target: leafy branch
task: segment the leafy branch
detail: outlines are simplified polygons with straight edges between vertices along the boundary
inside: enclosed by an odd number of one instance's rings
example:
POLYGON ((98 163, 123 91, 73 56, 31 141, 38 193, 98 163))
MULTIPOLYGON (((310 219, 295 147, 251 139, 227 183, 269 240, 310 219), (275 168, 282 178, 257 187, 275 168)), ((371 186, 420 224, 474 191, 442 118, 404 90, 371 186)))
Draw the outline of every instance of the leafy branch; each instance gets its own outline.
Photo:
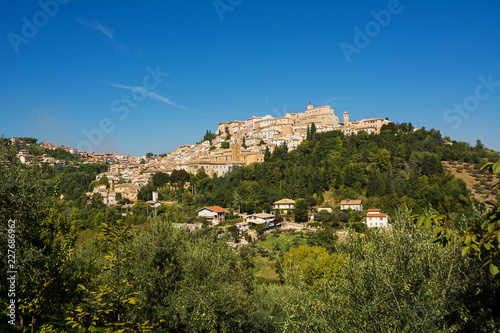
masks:
MULTIPOLYGON (((460 230, 456 230, 452 228, 453 224, 448 214, 418 215, 413 215, 409 219, 415 222, 418 227, 430 228, 433 227, 433 232, 436 236, 430 241, 441 244, 443 246, 456 244, 462 247, 462 256, 475 256, 484 263, 483 267, 488 266, 491 274, 496 276, 500 271, 500 204, 489 201, 486 203, 492 207, 483 216, 483 221, 478 228, 477 226, 460 230)), ((482 170, 487 170, 491 172, 500 172, 500 161, 495 163, 489 163, 483 166, 482 170)))

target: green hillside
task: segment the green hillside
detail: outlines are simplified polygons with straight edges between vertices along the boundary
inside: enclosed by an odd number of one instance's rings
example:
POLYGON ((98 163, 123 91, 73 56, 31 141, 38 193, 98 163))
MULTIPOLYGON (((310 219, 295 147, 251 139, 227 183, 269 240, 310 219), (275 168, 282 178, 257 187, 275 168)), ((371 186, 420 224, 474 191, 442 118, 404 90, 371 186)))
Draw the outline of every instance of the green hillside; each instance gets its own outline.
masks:
MULTIPOLYGON (((225 176, 211 178, 202 172, 194 175, 180 173, 158 176, 139 193, 145 200, 150 190, 157 189, 164 200, 175 199, 180 202, 158 207, 155 212, 141 199, 132 207, 121 205, 111 208, 84 194, 98 183, 94 176, 107 169, 107 165, 90 165, 77 167, 22 165, 14 156, 17 148, 3 142, 0 146, 0 249, 6 255, 0 266, 3 276, 15 279, 16 283, 2 283, 0 295, 6 322, 12 312, 12 325, 3 323, 2 330, 44 332, 240 332, 494 332, 500 330, 499 230, 500 210, 494 183, 498 178, 498 153, 487 149, 479 142, 473 147, 466 143, 445 140, 437 130, 414 129, 408 123, 384 127, 380 135, 362 133, 345 137, 341 132, 309 133, 308 139, 292 152, 284 146, 266 152, 265 162, 234 169, 225 176), (218 205, 249 213, 270 210, 273 202, 283 198, 294 199, 308 207, 331 206, 332 212, 318 213, 314 231, 259 233, 257 241, 234 250, 227 245, 238 239, 232 212, 226 225, 202 228, 195 232, 173 227, 175 223, 197 222, 196 209, 208 205, 218 205), (368 229, 360 223, 364 212, 340 211, 337 203, 346 198, 363 200, 364 209, 380 208, 389 214, 391 230, 368 229), (481 193, 488 189, 489 205, 478 199, 471 190, 479 187, 453 175, 467 169, 477 179, 481 193), (15 310, 6 306, 15 303, 15 310)), ((284 218, 303 222, 292 214, 284 218)))

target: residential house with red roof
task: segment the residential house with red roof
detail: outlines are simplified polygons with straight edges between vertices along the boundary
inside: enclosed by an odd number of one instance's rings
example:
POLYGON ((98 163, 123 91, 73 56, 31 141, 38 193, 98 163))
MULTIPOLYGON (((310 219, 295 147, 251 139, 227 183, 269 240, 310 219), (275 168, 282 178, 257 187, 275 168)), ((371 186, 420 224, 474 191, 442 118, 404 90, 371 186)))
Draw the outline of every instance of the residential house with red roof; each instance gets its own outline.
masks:
POLYGON ((382 214, 380 209, 368 209, 366 219, 366 226, 369 228, 373 228, 378 227, 387 228, 388 226, 388 219, 387 214, 383 213, 382 214))
POLYGON ((225 220, 225 209, 219 206, 208 206, 210 207, 205 207, 198 210, 198 217, 204 218, 211 221, 213 223, 212 224, 216 225, 225 220))

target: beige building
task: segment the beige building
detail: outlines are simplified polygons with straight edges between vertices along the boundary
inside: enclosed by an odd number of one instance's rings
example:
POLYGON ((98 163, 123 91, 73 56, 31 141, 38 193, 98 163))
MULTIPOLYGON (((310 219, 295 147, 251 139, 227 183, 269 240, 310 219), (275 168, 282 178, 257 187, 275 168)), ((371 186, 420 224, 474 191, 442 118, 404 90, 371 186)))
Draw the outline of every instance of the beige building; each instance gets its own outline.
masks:
POLYGON ((276 210, 283 210, 285 214, 290 210, 293 210, 294 208, 295 200, 284 198, 286 199, 282 199, 273 203, 273 209, 276 210))
POLYGON ((310 124, 314 122, 316 124, 337 126, 339 122, 339 118, 334 113, 334 109, 329 106, 325 106, 315 107, 311 104, 307 104, 307 110, 303 113, 299 114, 298 125, 305 125, 310 124))
POLYGON ((389 120, 379 118, 375 118, 361 119, 363 120, 353 122, 349 121, 349 116, 348 111, 344 112, 344 117, 343 130, 345 135, 357 134, 362 131, 366 132, 369 134, 373 133, 380 134, 380 131, 383 125, 391 123, 389 120))
POLYGON ((345 199, 347 200, 342 200, 340 204, 340 208, 341 210, 345 210, 350 209, 358 211, 362 211, 363 208, 361 200, 357 200, 345 199))

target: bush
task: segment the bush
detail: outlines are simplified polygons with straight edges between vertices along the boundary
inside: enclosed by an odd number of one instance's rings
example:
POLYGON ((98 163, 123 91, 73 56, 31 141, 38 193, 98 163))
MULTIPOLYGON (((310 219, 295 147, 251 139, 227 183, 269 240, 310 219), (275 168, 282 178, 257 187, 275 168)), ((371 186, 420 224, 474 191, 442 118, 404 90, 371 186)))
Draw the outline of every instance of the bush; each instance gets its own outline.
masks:
POLYGON ((297 285, 290 287, 292 296, 282 299, 280 304, 287 315, 284 319, 291 332, 403 332, 418 331, 427 332, 450 331, 465 331, 484 332, 493 331, 497 328, 499 307, 498 295, 500 280, 495 280, 475 262, 463 258, 459 247, 441 247, 428 241, 433 236, 427 231, 419 230, 402 219, 393 223, 395 229, 390 233, 371 233, 370 238, 355 234, 350 234, 350 240, 343 249, 350 256, 337 274, 327 281, 316 285, 317 290, 311 293, 306 286, 297 285))
POLYGON ((165 321, 154 331, 163 332, 212 332, 216 331, 229 332, 273 330, 273 325, 265 315, 255 306, 255 299, 250 295, 253 288, 253 276, 251 256, 252 249, 244 250, 243 256, 229 249, 225 241, 219 241, 215 232, 204 235, 174 228, 168 223, 153 221, 151 228, 145 230, 136 237, 131 248, 132 252, 131 269, 134 273, 134 290, 140 291, 137 302, 142 306, 134 314, 135 322, 142 322, 148 320, 158 323, 160 319, 165 321))

